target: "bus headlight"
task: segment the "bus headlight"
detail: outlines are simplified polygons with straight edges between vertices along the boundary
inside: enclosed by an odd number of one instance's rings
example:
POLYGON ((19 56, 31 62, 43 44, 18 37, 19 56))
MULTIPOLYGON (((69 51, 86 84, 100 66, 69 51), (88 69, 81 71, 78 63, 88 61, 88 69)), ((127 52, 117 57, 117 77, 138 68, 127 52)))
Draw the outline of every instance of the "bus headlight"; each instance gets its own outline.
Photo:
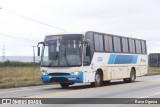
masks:
POLYGON ((48 75, 48 74, 46 70, 42 70, 42 75, 48 75))
POLYGON ((70 73, 73 75, 77 75, 81 73, 81 71, 77 71, 70 73))

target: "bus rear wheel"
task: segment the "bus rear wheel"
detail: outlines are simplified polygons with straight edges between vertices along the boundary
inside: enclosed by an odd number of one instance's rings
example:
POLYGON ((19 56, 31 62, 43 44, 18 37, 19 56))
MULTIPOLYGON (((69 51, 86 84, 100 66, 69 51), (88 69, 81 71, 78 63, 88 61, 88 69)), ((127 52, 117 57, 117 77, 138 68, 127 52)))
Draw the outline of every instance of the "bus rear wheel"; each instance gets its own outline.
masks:
POLYGON ((136 77, 136 73, 134 69, 131 69, 130 78, 126 78, 122 80, 124 80, 124 82, 130 83, 135 81, 136 77))
POLYGON ((60 83, 61 87, 64 88, 68 88, 69 87, 69 83, 60 83))
POLYGON ((95 77, 95 82, 91 83, 92 86, 98 87, 102 85, 103 81, 102 74, 101 76, 100 72, 96 72, 95 77))

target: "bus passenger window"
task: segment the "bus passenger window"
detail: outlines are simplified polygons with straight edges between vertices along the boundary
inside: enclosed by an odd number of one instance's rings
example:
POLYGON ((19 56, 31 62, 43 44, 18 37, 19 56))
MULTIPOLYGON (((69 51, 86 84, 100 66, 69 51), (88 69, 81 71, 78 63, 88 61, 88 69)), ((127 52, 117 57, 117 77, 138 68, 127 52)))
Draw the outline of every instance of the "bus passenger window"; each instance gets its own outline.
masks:
POLYGON ((122 51, 124 52, 128 52, 129 51, 128 48, 128 39, 126 38, 122 38, 122 51))
POLYGON ((114 51, 117 52, 121 52, 121 42, 119 37, 113 37, 114 45, 114 51))
POLYGON ((141 45, 140 40, 137 40, 135 41, 136 45, 136 51, 137 53, 141 53, 141 45))
POLYGON ((135 40, 133 39, 129 39, 129 52, 131 53, 135 53, 135 40))
POLYGON ((145 41, 141 41, 142 49, 142 53, 145 54, 146 54, 146 42, 145 41))
POLYGON ((95 48, 96 52, 97 51, 103 52, 104 51, 103 40, 103 35, 94 34, 95 48))
POLYGON ((105 51, 109 52, 113 52, 113 45, 112 40, 112 36, 109 36, 105 35, 104 38, 105 51))

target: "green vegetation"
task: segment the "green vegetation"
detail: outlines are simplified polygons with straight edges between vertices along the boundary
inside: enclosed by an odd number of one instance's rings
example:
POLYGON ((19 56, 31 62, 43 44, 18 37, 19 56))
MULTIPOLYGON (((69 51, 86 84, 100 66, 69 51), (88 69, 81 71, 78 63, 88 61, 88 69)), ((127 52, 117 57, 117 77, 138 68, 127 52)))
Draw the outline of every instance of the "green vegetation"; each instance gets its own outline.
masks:
POLYGON ((148 74, 146 75, 160 75, 160 67, 148 67, 148 74))
POLYGON ((40 71, 40 67, 0 67, 0 88, 18 87, 22 86, 37 85, 42 84, 40 78, 41 73, 40 71))
POLYGON ((35 64, 32 62, 24 62, 12 61, 8 61, 10 60, 4 62, 0 62, 0 67, 22 67, 35 66, 40 66, 40 63, 35 63, 35 64))

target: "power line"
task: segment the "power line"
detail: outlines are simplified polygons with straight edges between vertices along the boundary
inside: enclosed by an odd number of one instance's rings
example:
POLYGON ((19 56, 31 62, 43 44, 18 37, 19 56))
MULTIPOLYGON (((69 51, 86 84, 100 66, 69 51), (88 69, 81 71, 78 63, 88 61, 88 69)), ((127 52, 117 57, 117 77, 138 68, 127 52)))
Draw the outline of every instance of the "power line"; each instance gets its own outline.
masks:
POLYGON ((34 42, 38 43, 38 41, 33 40, 20 37, 10 35, 6 34, 4 34, 0 33, 0 36, 12 38, 17 39, 26 40, 24 41, 34 42))
MULTIPOLYGON (((55 26, 53 26, 51 25, 38 20, 34 19, 30 17, 26 16, 23 15, 12 11, 7 9, 4 9, 5 11, 12 14, 25 19, 28 20, 41 24, 49 27, 53 27, 52 28, 64 31, 66 30, 55 26)), ((2 8, 1 7, 1 9, 2 9, 2 8)))

